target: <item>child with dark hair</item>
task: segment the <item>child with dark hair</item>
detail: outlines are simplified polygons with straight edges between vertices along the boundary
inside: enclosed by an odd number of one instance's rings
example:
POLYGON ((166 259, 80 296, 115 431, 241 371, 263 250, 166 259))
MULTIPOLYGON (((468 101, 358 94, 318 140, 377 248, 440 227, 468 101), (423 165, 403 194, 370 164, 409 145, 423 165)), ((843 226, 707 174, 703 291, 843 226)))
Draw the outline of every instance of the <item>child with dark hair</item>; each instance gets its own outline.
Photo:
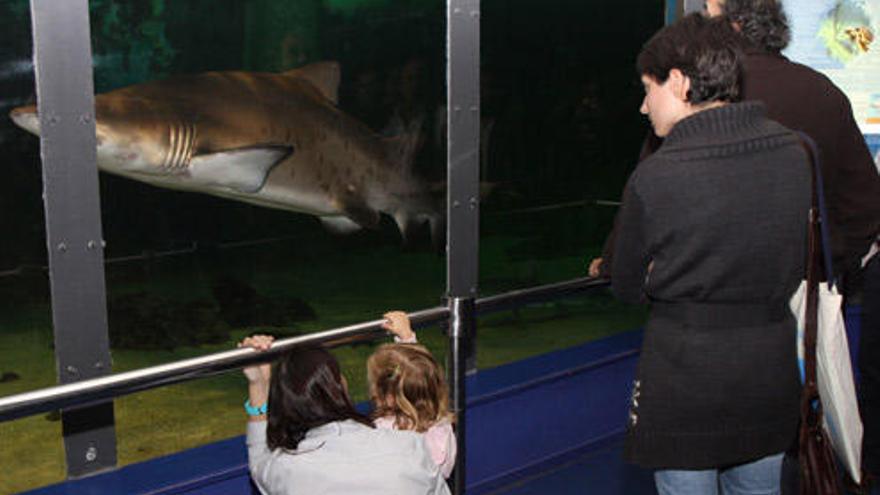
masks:
POLYGON ((665 138, 661 147, 639 165, 628 182, 619 216, 611 275, 613 292, 624 301, 650 303, 637 379, 633 387, 625 454, 630 461, 654 470, 659 495, 779 493, 782 454, 797 436, 800 387, 794 342, 795 322, 787 303, 805 272, 807 214, 811 200, 809 163, 798 136, 767 117, 761 102, 738 103, 743 62, 730 23, 692 14, 658 32, 643 48, 636 62, 646 92, 640 111, 648 116, 657 135, 665 138))
POLYGON ((452 427, 453 416, 449 409, 449 394, 443 371, 439 364, 425 347, 416 343, 416 334, 412 329, 408 316, 403 311, 391 311, 384 315, 386 321, 382 326, 394 335, 396 343, 383 345, 369 357, 367 364, 367 373, 371 399, 375 408, 373 415, 377 428, 411 430, 422 434, 432 458, 445 477, 449 477, 454 466, 457 450, 455 435, 452 427))
MULTIPOLYGON (((268 364, 253 366, 243 369, 249 385, 249 395, 244 407, 249 417, 247 440, 250 471, 254 481, 263 495, 334 494, 372 494, 407 493, 433 495, 449 495, 449 490, 438 468, 432 460, 420 435, 416 432, 375 429, 370 419, 355 410, 348 393, 346 382, 333 355, 321 348, 302 348, 284 354, 273 367, 268 364)), ((264 351, 272 347, 273 337, 258 335, 244 339, 238 346, 264 351)))

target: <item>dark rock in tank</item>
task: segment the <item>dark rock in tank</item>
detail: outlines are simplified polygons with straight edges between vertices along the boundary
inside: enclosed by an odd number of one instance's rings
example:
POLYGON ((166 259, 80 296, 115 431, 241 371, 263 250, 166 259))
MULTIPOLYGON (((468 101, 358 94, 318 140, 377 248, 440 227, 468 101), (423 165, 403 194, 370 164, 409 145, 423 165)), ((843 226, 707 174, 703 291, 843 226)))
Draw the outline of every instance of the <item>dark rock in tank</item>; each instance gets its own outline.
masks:
POLYGON ((278 327, 286 326, 298 321, 310 320, 316 318, 316 312, 307 302, 299 298, 291 297, 267 297, 260 294, 252 287, 244 282, 230 277, 224 277, 216 282, 211 290, 220 309, 220 315, 227 324, 233 327, 271 326, 278 327))

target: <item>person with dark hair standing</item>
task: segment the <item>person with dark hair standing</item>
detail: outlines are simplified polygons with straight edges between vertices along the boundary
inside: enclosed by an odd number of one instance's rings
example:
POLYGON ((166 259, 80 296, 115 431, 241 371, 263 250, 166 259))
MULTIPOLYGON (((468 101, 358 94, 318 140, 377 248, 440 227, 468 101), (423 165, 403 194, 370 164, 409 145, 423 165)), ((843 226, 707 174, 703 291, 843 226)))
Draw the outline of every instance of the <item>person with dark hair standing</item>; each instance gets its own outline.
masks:
MULTIPOLYGON (((431 458, 420 435, 412 431, 383 430, 374 428, 372 421, 355 410, 337 361, 328 351, 316 347, 294 350, 281 357, 274 368, 268 364, 245 368, 244 373, 248 380, 249 397, 244 406, 248 415, 247 442, 250 472, 253 480, 263 495, 335 494, 384 495, 388 494, 449 495, 450 491, 438 467, 431 458)), ((270 336, 258 335, 244 339, 238 346, 264 350, 271 348, 273 340, 270 336)))
POLYGON ((628 302, 649 302, 650 308, 636 382, 633 389, 625 451, 627 460, 654 470, 659 495, 779 493, 782 454, 798 434, 800 384, 794 348, 795 321, 787 302, 803 277, 806 246, 807 213, 810 206, 810 166, 798 136, 767 117, 761 102, 739 103, 742 63, 730 24, 693 14, 659 31, 643 48, 636 62, 646 93, 641 109, 649 118, 656 134, 666 139, 660 148, 637 167, 627 185, 619 219, 611 277, 614 294, 628 302))

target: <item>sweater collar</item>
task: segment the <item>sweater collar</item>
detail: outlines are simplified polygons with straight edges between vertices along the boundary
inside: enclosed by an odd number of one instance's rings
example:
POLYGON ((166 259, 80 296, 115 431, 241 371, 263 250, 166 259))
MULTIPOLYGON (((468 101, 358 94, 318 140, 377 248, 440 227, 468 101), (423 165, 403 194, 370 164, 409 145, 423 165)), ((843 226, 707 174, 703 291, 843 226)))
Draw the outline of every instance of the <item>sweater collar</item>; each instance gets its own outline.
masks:
POLYGON ((336 436, 341 436, 347 433, 370 428, 354 420, 344 420, 342 421, 335 421, 310 429, 306 434, 306 438, 313 439, 336 436))
POLYGON ((758 130, 766 114, 764 103, 757 101, 748 102, 734 103, 700 111, 681 120, 675 125, 665 140, 665 145, 672 146, 695 139, 704 140, 708 142, 721 142, 726 141, 730 138, 741 138, 750 135, 758 130))

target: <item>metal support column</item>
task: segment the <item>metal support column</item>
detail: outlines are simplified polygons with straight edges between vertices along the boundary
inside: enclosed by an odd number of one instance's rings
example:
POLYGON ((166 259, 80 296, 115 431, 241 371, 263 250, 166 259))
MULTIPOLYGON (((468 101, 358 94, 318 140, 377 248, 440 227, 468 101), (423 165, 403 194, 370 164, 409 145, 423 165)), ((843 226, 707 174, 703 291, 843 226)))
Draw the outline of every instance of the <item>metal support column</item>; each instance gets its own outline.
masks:
POLYGON ((452 480, 454 495, 461 495, 465 493, 466 439, 466 423, 465 419, 466 405, 466 392, 465 381, 467 369, 467 362, 469 342, 475 340, 469 335, 476 327, 476 314, 474 298, 451 298, 450 303, 449 354, 447 365, 450 385, 450 400, 453 410, 456 414, 456 438, 458 449, 455 469, 452 480))
MULTIPOLYGON (((65 384, 108 374, 111 368, 106 310, 102 236, 97 168, 91 47, 88 0, 31 0, 35 71, 39 118, 46 226, 51 288, 55 351, 59 383, 65 384)), ((62 411, 62 418, 68 477, 78 477, 116 465, 116 447, 112 401, 94 406, 62 411)))
POLYGON ((479 71, 480 49, 480 0, 447 0, 447 83, 448 127, 447 280, 447 292, 450 308, 448 372, 452 407, 457 419, 458 454, 453 481, 453 493, 460 495, 465 491, 466 440, 465 374, 469 370, 475 370, 475 340, 476 334, 475 303, 478 281, 479 208, 479 139, 480 117, 479 71))

